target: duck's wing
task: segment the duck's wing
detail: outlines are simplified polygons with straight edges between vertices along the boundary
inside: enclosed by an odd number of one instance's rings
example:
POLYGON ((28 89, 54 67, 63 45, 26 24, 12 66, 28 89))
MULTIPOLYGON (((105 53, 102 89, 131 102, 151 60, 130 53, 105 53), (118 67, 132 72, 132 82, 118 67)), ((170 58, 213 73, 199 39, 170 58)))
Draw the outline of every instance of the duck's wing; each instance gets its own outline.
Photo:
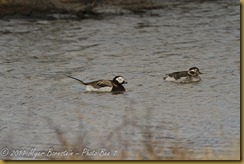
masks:
POLYGON ((109 80, 99 80, 97 81, 91 82, 90 85, 91 85, 95 88, 108 87, 113 87, 113 83, 109 80))
POLYGON ((168 74, 166 74, 166 77, 172 77, 176 80, 182 78, 180 77, 184 77, 188 76, 188 71, 183 71, 179 72, 175 72, 168 74))

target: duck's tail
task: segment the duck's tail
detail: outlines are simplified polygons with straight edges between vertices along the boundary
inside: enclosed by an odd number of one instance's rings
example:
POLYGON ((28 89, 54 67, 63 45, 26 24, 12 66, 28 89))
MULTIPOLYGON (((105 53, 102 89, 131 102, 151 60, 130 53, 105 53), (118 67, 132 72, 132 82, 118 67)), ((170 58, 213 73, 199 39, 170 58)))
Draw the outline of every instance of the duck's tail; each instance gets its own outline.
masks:
POLYGON ((66 76, 68 77, 78 81, 84 85, 87 85, 87 83, 85 83, 81 80, 71 76, 66 76))
POLYGON ((165 80, 170 76, 167 74, 162 78, 165 80))

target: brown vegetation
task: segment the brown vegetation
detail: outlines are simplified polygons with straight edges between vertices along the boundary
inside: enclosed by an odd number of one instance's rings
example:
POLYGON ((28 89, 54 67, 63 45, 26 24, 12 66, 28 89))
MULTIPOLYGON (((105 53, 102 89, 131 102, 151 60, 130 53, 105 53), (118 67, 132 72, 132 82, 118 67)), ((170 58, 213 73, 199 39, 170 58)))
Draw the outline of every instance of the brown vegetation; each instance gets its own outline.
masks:
MULTIPOLYGON (((118 150, 116 156, 111 155, 109 156, 98 156, 100 155, 90 156, 85 155, 83 156, 79 155, 65 156, 58 156, 48 157, 48 159, 53 160, 129 160, 127 159, 134 160, 240 160, 240 149, 239 145, 235 143, 228 149, 229 153, 227 156, 214 152, 212 147, 204 148, 201 150, 202 154, 200 154, 193 152, 187 147, 177 144, 173 144, 170 148, 169 152, 165 153, 164 148, 157 148, 158 144, 153 141, 153 133, 149 129, 145 129, 137 125, 133 122, 127 120, 121 125, 113 130, 107 137, 105 141, 101 140, 102 144, 106 144, 105 142, 113 141, 111 140, 115 137, 117 141, 123 140, 123 136, 121 136, 123 129, 128 128, 129 126, 140 130, 144 134, 143 139, 140 150, 137 151, 132 154, 124 149, 118 150)), ((84 136, 79 136, 76 141, 71 142, 66 139, 64 134, 58 127, 54 125, 50 119, 48 119, 50 124, 57 134, 57 138, 61 144, 61 149, 56 151, 71 150, 75 152, 81 152, 83 148, 85 148, 87 143, 84 139, 88 139, 84 136)), ((132 147, 134 146, 129 143, 128 139, 124 139, 128 142, 125 143, 126 147, 134 148, 132 147)))
POLYGON ((148 9, 159 8, 163 6, 156 3, 149 0, 132 0, 134 1, 128 0, 0 0, 0 16, 13 15, 33 16, 40 15, 38 16, 53 13, 60 13, 71 14, 75 15, 79 17, 83 17, 85 14, 89 14, 93 15, 99 13, 99 7, 110 7, 112 6, 127 10, 136 11, 144 9, 148 9))

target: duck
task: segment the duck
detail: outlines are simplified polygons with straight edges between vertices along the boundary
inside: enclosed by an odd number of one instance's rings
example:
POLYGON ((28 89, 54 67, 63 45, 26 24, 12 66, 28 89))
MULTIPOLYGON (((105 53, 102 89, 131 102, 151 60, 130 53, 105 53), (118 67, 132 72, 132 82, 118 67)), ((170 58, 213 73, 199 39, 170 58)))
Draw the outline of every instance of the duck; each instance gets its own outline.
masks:
POLYGON ((86 82, 86 83, 79 79, 71 76, 66 76, 73 79, 77 81, 86 86, 86 91, 91 92, 124 92, 126 91, 123 85, 128 83, 124 80, 123 76, 119 75, 117 76, 116 76, 111 80, 104 80, 104 79, 88 82, 86 82))
POLYGON ((167 74, 162 78, 166 81, 168 81, 182 83, 190 83, 197 82, 201 81, 201 77, 199 75, 204 73, 200 72, 199 68, 195 67, 191 67, 188 71, 182 71, 170 73, 167 74))

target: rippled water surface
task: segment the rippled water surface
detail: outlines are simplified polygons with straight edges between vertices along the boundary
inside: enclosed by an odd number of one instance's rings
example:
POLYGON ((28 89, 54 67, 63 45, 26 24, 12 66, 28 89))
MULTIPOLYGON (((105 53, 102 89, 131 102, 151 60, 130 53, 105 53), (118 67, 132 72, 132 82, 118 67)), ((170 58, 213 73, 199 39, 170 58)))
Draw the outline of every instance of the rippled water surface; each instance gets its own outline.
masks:
MULTIPOLYGON (((57 130, 63 131, 62 135, 69 144, 78 146, 78 150, 82 151, 84 147, 98 150, 104 147, 111 150, 125 151, 130 159, 136 159, 137 155, 145 153, 145 143, 150 142, 160 155, 169 155, 170 148, 176 145, 197 153, 202 154, 210 148, 214 153, 226 156, 241 152, 232 150, 233 145, 240 145, 240 30, 239 1, 195 1, 181 4, 162 9, 148 11, 141 15, 130 14, 106 16, 102 19, 62 20, 10 19, 0 20, 0 76, 1 84, 0 113, 0 149, 6 147, 10 149, 26 149, 35 148, 40 151, 45 151, 52 147, 60 151, 61 142, 57 130), (86 81, 101 79, 111 79, 116 75, 123 75, 128 83, 125 87, 128 91, 123 94, 115 95, 108 93, 99 94, 93 93, 86 93, 83 86, 64 75, 71 75, 86 81), (197 66, 202 73, 202 82, 191 84, 178 84, 163 81, 163 76, 167 73, 189 69, 193 66, 197 66)), ((30 157, 12 157, 19 159, 30 157)))

